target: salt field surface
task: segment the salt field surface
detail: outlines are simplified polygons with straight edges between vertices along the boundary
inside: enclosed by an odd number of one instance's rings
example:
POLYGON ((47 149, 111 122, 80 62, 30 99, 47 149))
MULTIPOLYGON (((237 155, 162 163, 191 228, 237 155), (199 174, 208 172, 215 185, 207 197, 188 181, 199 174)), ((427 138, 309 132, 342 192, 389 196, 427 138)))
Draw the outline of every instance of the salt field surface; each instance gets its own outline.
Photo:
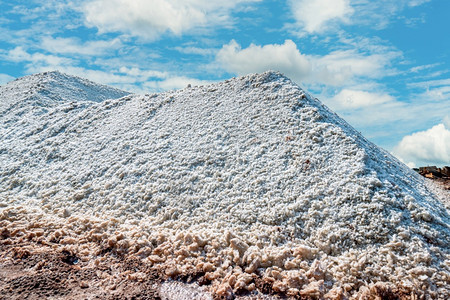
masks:
MULTIPOLYGON (((401 298, 450 299, 450 219, 448 205, 449 193, 428 186, 424 179, 395 158, 366 139, 342 119, 277 71, 250 75, 210 85, 157 94, 136 95, 56 72, 48 72, 21 78, 0 87, 0 241, 15 245, 25 242, 37 245, 48 244, 55 250, 68 251, 87 266, 96 267, 108 256, 136 259, 174 281, 190 277, 208 291, 205 297, 233 297, 239 294, 261 295, 268 292, 290 297, 345 299, 370 299, 383 294, 401 298)), ((126 275, 145 281, 145 273, 135 272, 126 275)))

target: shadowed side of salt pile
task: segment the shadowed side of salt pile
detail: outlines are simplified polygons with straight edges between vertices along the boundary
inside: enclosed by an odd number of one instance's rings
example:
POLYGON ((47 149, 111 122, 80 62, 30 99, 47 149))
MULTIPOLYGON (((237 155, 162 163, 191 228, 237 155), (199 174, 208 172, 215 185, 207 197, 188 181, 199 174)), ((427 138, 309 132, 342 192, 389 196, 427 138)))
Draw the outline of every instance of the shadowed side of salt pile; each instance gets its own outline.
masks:
POLYGON ((18 116, 14 108, 2 113, 1 137, 3 141, 0 156, 5 163, 1 164, 1 225, 7 229, 6 238, 17 239, 38 230, 31 238, 52 241, 56 247, 65 247, 94 264, 106 252, 136 258, 174 279, 192 278, 208 284, 213 294, 229 296, 246 292, 276 292, 283 295, 303 297, 353 298, 389 294, 399 297, 427 296, 442 299, 450 297, 449 213, 420 177, 386 152, 365 139, 344 121, 281 74, 274 71, 232 79, 217 84, 146 96, 133 95, 101 102, 77 101, 68 109, 69 102, 60 99, 37 117, 21 124, 3 121, 18 116))

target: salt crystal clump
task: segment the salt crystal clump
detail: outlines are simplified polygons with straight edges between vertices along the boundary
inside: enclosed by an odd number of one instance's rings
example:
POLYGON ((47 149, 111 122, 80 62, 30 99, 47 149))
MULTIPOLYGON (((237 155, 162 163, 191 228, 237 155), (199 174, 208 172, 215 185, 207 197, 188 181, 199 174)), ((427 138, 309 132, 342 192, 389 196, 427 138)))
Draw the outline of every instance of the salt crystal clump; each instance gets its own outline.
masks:
MULTIPOLYGON (((0 87, 0 202, 0 220, 11 230, 28 211, 45 216, 42 220, 58 219, 61 224, 72 224, 67 231, 51 232, 52 238, 75 248, 76 235, 87 236, 77 241, 106 245, 121 255, 137 255, 145 262, 162 269, 169 277, 202 272, 215 292, 226 296, 241 290, 255 290, 259 280, 270 285, 274 290, 291 296, 343 298, 375 295, 379 290, 394 291, 399 295, 414 294, 444 299, 450 297, 449 213, 420 177, 385 151, 368 141, 343 120, 280 73, 267 72, 232 79, 211 85, 152 95, 132 95, 92 84, 79 85, 82 80, 57 73, 27 77, 0 87), (64 87, 78 87, 69 93, 64 95, 64 87), (97 218, 109 221, 100 226, 97 218)), ((48 237, 36 232, 32 237, 44 239, 48 237)), ((27 232, 26 228, 16 232, 17 237, 27 232)))

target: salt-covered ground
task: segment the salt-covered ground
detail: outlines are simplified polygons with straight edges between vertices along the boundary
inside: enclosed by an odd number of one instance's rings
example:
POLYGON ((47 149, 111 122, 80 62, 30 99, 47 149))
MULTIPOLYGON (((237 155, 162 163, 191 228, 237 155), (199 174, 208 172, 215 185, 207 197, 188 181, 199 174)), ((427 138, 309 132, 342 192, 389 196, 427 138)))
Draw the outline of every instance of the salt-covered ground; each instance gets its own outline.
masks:
MULTIPOLYGON (((251 75, 215 84, 153 95, 134 95, 56 72, 23 77, 0 88, 0 213, 1 243, 14 246, 25 242, 35 247, 45 245, 56 251, 65 251, 83 262, 83 267, 94 268, 116 258, 138 260, 161 278, 198 282, 207 287, 208 295, 232 297, 236 294, 274 292, 280 295, 340 299, 388 295, 407 298, 446 299, 450 297, 450 220, 448 209, 440 200, 447 198, 449 193, 438 194, 419 176, 386 152, 368 141, 343 120, 284 76, 275 72, 251 75)), ((145 282, 148 273, 119 268, 120 272, 105 275, 108 281, 115 276, 145 282)), ((4 253, 3 260, 13 258, 4 253)))

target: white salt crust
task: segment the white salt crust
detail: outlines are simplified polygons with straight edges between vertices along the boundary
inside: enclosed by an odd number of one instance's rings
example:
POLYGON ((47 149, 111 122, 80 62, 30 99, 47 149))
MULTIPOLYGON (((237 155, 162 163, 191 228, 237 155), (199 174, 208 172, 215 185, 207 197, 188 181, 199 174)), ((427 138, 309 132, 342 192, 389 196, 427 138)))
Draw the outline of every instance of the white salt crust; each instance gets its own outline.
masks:
POLYGON ((272 283, 272 289, 289 295, 339 298, 369 297, 371 291, 379 285, 433 299, 450 298, 449 211, 420 177, 385 151, 370 143, 344 121, 281 74, 273 72, 245 76, 210 85, 153 95, 129 95, 116 100, 127 93, 55 72, 26 77, 0 87, 0 223, 5 228, 19 228, 14 236, 21 237, 41 229, 35 236, 73 247, 88 259, 97 260, 96 249, 105 244, 128 255, 138 255, 144 262, 160 267, 171 277, 197 271, 206 272, 213 294, 226 295, 243 289, 254 290, 257 277, 272 283))

